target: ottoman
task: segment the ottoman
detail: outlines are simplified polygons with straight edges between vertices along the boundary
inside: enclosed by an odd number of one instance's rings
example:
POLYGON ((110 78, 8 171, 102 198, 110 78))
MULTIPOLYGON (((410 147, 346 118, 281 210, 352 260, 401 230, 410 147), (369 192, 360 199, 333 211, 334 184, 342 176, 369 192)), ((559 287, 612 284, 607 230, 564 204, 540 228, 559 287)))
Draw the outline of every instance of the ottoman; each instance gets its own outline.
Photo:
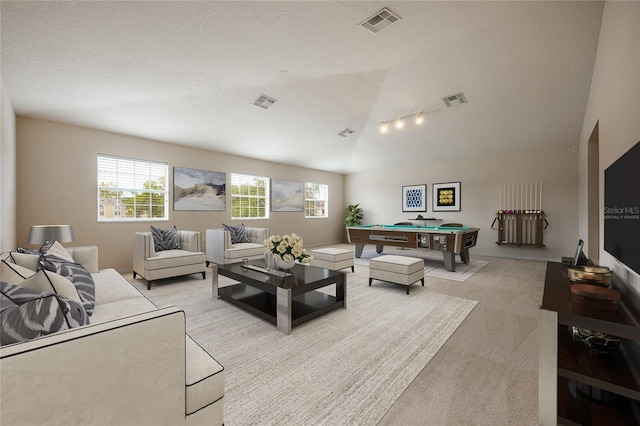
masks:
POLYGON ((406 293, 409 294, 409 287, 420 279, 424 288, 424 263, 422 259, 404 256, 390 255, 383 255, 370 260, 369 273, 369 285, 370 287, 373 279, 390 282, 406 286, 406 293))
POLYGON ((320 267, 336 271, 342 269, 350 267, 353 273, 354 271, 354 253, 352 250, 336 248, 320 248, 309 251, 309 254, 314 258, 310 261, 312 266, 320 267))

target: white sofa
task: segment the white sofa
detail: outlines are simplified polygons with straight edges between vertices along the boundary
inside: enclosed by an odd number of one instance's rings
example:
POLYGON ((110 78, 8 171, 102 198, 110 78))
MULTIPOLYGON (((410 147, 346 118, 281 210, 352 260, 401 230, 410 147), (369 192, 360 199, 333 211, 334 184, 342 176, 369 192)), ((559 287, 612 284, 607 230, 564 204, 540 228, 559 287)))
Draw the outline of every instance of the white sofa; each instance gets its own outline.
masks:
POLYGON ((159 308, 154 305, 114 269, 98 270, 98 248, 94 247, 66 248, 75 261, 84 265, 95 281, 95 308, 90 320, 91 324, 51 334, 28 341, 0 347, 0 420, 6 425, 84 425, 93 424, 118 425, 223 425, 224 368, 185 333, 185 312, 174 306, 159 308))
POLYGON ((194 231, 178 230, 177 235, 181 249, 173 249, 156 252, 154 246, 154 240, 151 232, 134 232, 133 255, 133 278, 139 275, 147 281, 147 289, 151 289, 151 284, 155 280, 197 273, 201 273, 204 280, 206 271, 205 253, 201 251, 201 243, 200 232, 194 231))
POLYGON ((269 228, 245 227, 249 242, 232 244, 230 232, 221 228, 219 229, 206 229, 206 267, 211 263, 215 263, 221 265, 241 262, 245 257, 249 260, 263 259, 265 251, 264 241, 269 237, 269 228))

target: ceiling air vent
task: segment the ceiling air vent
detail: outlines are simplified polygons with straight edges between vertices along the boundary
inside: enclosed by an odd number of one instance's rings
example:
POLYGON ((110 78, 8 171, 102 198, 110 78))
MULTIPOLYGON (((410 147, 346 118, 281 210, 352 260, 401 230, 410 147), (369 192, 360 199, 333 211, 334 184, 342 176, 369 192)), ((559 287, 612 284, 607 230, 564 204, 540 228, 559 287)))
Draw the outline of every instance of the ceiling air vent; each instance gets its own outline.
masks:
POLYGON ((345 137, 349 135, 354 133, 355 131, 349 128, 345 128, 345 129, 337 134, 340 136, 345 137))
POLYGON ((461 92, 454 95, 443 98, 444 101, 448 108, 449 107, 461 104, 468 102, 467 101, 463 93, 461 92))
POLYGON ((264 109, 268 109, 271 106, 276 102, 276 99, 267 96, 263 94, 262 93, 253 103, 253 105, 260 107, 264 109))
POLYGON ((374 33, 376 33, 390 25, 394 23, 401 18, 397 15, 392 12, 387 8, 383 8, 377 13, 360 24, 364 28, 374 33))

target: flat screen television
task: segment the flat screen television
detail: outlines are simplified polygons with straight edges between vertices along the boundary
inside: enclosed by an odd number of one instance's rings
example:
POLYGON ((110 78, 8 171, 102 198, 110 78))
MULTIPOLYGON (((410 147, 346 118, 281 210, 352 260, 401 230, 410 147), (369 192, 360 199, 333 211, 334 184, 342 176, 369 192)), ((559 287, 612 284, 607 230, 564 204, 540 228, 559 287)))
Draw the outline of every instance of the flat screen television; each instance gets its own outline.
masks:
POLYGON ((636 273, 640 275, 640 142, 638 142, 604 171, 604 250, 636 273))

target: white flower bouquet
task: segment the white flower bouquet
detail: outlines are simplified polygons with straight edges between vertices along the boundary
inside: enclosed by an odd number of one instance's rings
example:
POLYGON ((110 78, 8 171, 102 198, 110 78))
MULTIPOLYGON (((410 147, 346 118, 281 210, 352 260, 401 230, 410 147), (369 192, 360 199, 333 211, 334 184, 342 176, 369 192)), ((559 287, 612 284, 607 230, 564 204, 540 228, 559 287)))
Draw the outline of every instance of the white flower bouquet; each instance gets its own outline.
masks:
POLYGON ((291 235, 272 235, 264 241, 267 253, 272 253, 276 256, 280 257, 283 261, 291 263, 297 261, 297 262, 305 265, 309 265, 312 258, 303 247, 303 239, 293 232, 291 235))

